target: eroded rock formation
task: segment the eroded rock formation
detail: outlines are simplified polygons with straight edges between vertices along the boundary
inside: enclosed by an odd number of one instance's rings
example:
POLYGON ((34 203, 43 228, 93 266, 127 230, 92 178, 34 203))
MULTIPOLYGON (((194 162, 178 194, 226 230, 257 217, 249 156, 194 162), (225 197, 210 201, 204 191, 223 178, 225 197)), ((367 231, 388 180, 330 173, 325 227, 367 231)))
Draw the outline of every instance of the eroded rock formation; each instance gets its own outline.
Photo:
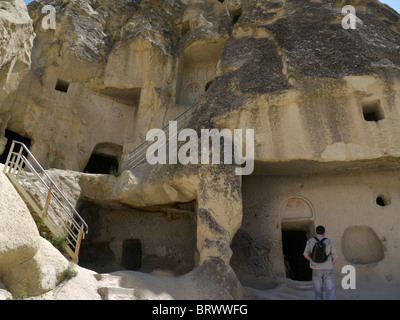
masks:
POLYGON ((400 154, 399 110, 400 102, 400 21, 397 13, 375 0, 324 1, 272 0, 138 1, 119 0, 61 1, 35 1, 29 8, 36 34, 32 55, 32 66, 16 91, 9 95, 2 105, 0 115, 8 118, 7 129, 32 139, 32 151, 46 168, 58 168, 51 174, 70 190, 73 201, 95 228, 83 245, 89 257, 92 250, 110 258, 106 264, 124 265, 124 246, 136 246, 143 256, 137 269, 165 268, 189 278, 199 273, 221 287, 221 297, 241 298, 240 283, 261 288, 273 286, 273 280, 285 278, 283 243, 292 241, 286 232, 301 232, 301 236, 311 236, 316 225, 328 223, 344 265, 347 259, 371 262, 369 253, 354 257, 346 239, 373 240, 380 263, 367 270, 360 266, 358 272, 367 279, 369 272, 377 276, 376 281, 399 280, 399 273, 393 267, 396 263, 397 232, 387 226, 396 221, 396 207, 378 203, 397 203, 398 171, 397 159, 400 154), (235 175, 235 165, 150 165, 145 162, 131 171, 125 161, 130 152, 144 141, 149 128, 161 128, 195 102, 199 104, 187 127, 199 131, 204 128, 255 129, 255 172, 249 177, 235 175), (148 233, 178 232, 179 228, 187 228, 196 234, 195 239, 186 233, 182 240, 188 243, 179 249, 170 234, 158 242, 138 230, 150 213, 156 226, 148 233), (41 7, 46 3, 56 7, 56 30, 43 30, 41 7), (343 29, 341 8, 348 3, 356 7, 356 29, 343 29), (383 225, 376 216, 377 206, 384 208, 388 220, 383 225), (389 243, 382 258, 383 246, 379 241, 389 243), (378 176, 384 170, 387 184, 378 176), (141 247, 135 242, 125 240, 141 240, 141 247))
MULTIPOLYGON (((32 21, 22 0, 16 0, 14 1, 2 1, 1 5, 0 20, 0 105, 4 102, 7 97, 18 87, 19 83, 27 72, 30 66, 31 61, 30 56, 34 36, 33 31, 32 21)), ((10 114, 5 116, 0 116, 0 153, 3 153, 7 141, 4 137, 4 131, 10 118, 10 114)))

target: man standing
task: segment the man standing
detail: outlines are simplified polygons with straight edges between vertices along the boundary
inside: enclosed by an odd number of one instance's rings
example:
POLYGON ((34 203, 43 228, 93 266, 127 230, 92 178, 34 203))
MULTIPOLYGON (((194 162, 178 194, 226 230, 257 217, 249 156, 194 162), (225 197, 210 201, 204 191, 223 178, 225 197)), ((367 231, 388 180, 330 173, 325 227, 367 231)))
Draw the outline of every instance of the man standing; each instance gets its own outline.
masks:
POLYGON ((335 248, 331 240, 325 238, 325 228, 319 225, 316 229, 317 236, 308 240, 303 254, 306 259, 310 261, 310 267, 312 270, 312 276, 315 298, 317 300, 323 300, 323 292, 325 288, 326 300, 335 300, 335 288, 334 279, 333 264, 336 263, 338 256, 335 248))

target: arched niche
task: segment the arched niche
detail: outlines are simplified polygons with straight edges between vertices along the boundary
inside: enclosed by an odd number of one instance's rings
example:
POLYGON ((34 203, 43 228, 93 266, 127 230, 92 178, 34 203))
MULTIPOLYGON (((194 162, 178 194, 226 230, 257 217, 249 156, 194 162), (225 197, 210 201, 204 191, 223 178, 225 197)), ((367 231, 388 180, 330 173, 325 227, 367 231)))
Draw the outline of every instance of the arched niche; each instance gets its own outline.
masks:
POLYGON ((308 200, 303 197, 299 196, 290 196, 281 203, 280 210, 280 214, 282 221, 308 220, 314 220, 314 210, 312 204, 308 200))

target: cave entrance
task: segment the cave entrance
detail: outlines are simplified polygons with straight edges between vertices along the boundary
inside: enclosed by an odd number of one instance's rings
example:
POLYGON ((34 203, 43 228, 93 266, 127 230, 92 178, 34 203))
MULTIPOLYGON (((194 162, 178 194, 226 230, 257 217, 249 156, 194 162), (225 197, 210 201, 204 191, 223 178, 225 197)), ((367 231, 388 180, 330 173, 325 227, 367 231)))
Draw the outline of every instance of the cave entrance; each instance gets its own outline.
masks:
POLYGON ((104 155, 92 154, 87 165, 83 171, 88 173, 95 174, 109 174, 113 172, 118 172, 119 168, 118 160, 113 157, 105 156, 104 155))
POLYGON ((282 243, 283 251, 286 273, 287 278, 300 281, 312 281, 312 271, 309 265, 309 261, 306 260, 303 255, 307 240, 307 232, 299 230, 282 230, 282 243))
POLYGON ((139 208, 133 208, 113 201, 80 199, 77 205, 77 210, 89 226, 91 230, 82 243, 80 252, 79 265, 99 273, 108 273, 123 270, 129 270, 149 273, 155 270, 164 270, 179 276, 194 270, 196 262, 196 235, 197 217, 195 213, 196 202, 184 203, 179 203, 157 207, 139 208))
POLYGON ((123 241, 121 265, 127 269, 130 270, 136 271, 141 269, 142 263, 142 248, 141 241, 137 239, 128 239, 123 241))
MULTIPOLYGON (((31 139, 23 136, 10 130, 6 129, 5 132, 5 136, 8 140, 3 153, 0 156, 0 163, 1 163, 5 164, 8 155, 10 151, 13 140, 18 141, 25 144, 28 149, 30 148, 31 144, 31 139)), ((28 155, 27 153, 24 149, 23 154, 26 158, 28 155)))
POLYGON ((116 144, 110 143, 101 143, 96 145, 90 158, 83 172, 94 174, 116 174, 120 171, 119 165, 122 153, 122 146, 116 144))

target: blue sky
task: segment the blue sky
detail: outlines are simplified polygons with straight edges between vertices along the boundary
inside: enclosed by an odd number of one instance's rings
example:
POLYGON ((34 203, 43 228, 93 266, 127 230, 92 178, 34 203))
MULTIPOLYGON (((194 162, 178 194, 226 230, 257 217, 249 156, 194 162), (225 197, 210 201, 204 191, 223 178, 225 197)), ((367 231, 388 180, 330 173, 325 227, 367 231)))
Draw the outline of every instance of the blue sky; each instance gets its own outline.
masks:
POLYGON ((400 13, 400 1, 398 0, 381 0, 381 2, 385 3, 392 7, 394 9, 399 13, 400 13))
MULTIPOLYGON (((397 11, 398 12, 400 13, 400 1, 398 0, 379 0, 382 2, 387 4, 397 11)), ((34 0, 24 0, 26 4, 27 4, 33 1, 34 0)))

